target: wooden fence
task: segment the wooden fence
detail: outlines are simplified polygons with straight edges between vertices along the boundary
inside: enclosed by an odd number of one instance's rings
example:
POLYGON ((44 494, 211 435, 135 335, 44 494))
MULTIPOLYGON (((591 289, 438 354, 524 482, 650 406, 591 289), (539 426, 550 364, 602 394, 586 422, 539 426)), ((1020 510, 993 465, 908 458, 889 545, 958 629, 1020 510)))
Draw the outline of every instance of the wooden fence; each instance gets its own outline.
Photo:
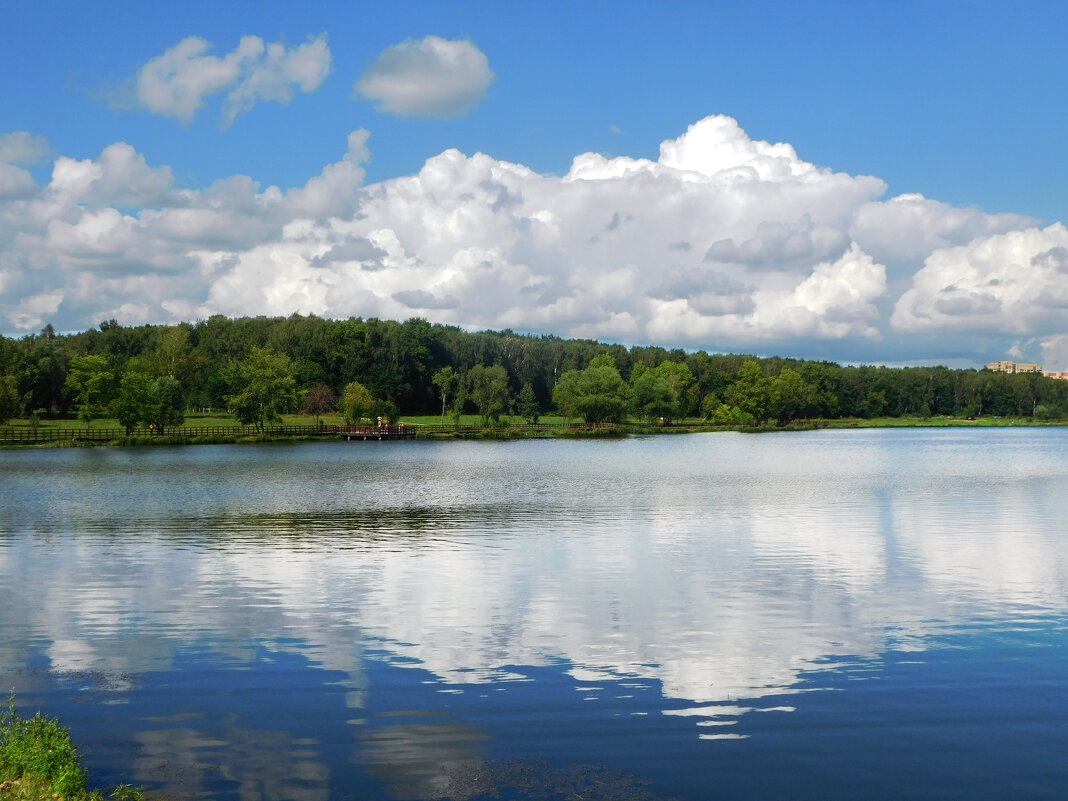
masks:
POLYGON ((64 428, 17 426, 0 426, 0 443, 66 442, 108 442, 126 439, 222 439, 266 437, 309 437, 363 439, 397 439, 444 435, 472 435, 490 431, 528 436, 549 435, 570 431, 612 430, 617 426, 609 423, 590 424, 582 423, 555 423, 551 424, 524 424, 483 427, 479 425, 400 424, 395 426, 299 425, 239 426, 176 426, 163 429, 135 428, 128 433, 122 428, 64 428))

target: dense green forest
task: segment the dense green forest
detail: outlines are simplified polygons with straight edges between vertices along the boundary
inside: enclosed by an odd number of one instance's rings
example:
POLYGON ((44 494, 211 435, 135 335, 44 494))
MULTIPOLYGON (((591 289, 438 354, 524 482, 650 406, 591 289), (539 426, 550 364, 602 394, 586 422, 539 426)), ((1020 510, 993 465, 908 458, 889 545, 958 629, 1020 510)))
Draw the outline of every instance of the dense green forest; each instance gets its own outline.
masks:
POLYGON ((290 410, 322 415, 339 409, 351 421, 373 416, 479 413, 487 423, 510 413, 532 420, 551 411, 593 422, 636 418, 653 422, 698 418, 719 424, 784 423, 800 419, 853 417, 1020 416, 1044 419, 1068 417, 1068 383, 1039 375, 927 367, 842 366, 834 363, 598 343, 594 341, 491 331, 473 332, 416 318, 402 323, 375 319, 330 320, 297 314, 286 318, 211 318, 189 325, 124 327, 111 320, 85 332, 61 336, 48 325, 41 332, 18 339, 0 337, 0 421, 77 414, 87 423, 107 415, 126 425, 173 425, 190 409, 224 409, 246 422, 263 424, 290 410))

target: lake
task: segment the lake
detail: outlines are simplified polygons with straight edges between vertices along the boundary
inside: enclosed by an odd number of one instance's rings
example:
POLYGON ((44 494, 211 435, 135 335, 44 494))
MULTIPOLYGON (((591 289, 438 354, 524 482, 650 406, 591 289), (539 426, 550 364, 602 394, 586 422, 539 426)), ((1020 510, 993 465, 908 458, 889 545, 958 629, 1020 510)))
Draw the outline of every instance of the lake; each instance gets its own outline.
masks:
POLYGON ((370 442, 0 451, 0 690, 14 689, 22 712, 40 709, 70 725, 96 786, 126 781, 175 798, 278 799, 582 798, 587 799, 1062 799, 1068 790, 1068 429, 1058 428, 827 431, 498 442, 370 442))

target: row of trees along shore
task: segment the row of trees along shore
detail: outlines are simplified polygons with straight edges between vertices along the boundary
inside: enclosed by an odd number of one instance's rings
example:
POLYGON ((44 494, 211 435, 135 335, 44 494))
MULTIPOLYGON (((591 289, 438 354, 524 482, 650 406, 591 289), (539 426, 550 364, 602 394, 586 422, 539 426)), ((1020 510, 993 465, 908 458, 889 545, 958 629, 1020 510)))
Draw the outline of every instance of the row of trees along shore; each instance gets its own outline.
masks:
POLYGON ((535 423, 540 415, 554 413, 591 422, 704 420, 722 425, 781 424, 804 419, 958 416, 1017 416, 1047 419, 1068 417, 1068 383, 1036 374, 1007 374, 985 370, 914 367, 843 366, 829 362, 609 344, 586 340, 490 331, 472 332, 415 318, 402 322, 355 318, 335 320, 295 315, 285 318, 227 318, 219 315, 191 324, 125 327, 111 320, 92 330, 64 335, 47 326, 39 333, 15 339, 0 336, 0 424, 10 419, 78 415, 87 425, 102 416, 116 419, 129 430, 140 425, 162 427, 181 424, 185 409, 226 410, 246 425, 274 422, 283 411, 319 415, 340 411, 348 421, 426 414, 458 419, 462 413, 478 413, 487 424, 513 413, 535 423))

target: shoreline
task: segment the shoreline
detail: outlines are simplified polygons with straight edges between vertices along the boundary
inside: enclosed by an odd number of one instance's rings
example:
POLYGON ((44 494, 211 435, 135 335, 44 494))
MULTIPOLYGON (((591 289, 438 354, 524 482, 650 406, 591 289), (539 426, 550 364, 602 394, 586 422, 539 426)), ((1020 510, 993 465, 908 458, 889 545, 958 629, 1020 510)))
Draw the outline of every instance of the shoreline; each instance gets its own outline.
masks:
POLYGON ((219 444, 256 444, 280 442, 317 442, 346 439, 377 440, 509 440, 554 438, 573 439, 730 432, 759 434, 834 429, 967 428, 1068 427, 1068 419, 1042 420, 1020 417, 1007 418, 851 418, 798 421, 785 426, 770 424, 742 426, 720 426, 698 422, 651 425, 636 423, 610 424, 524 424, 433 426, 400 422, 397 426, 385 428, 360 427, 354 432, 339 426, 321 426, 317 432, 302 426, 268 426, 263 431, 235 427, 180 427, 175 433, 149 434, 141 432, 111 436, 109 429, 37 429, 31 433, 22 426, 0 426, 0 449, 66 448, 71 447, 132 447, 219 444))

